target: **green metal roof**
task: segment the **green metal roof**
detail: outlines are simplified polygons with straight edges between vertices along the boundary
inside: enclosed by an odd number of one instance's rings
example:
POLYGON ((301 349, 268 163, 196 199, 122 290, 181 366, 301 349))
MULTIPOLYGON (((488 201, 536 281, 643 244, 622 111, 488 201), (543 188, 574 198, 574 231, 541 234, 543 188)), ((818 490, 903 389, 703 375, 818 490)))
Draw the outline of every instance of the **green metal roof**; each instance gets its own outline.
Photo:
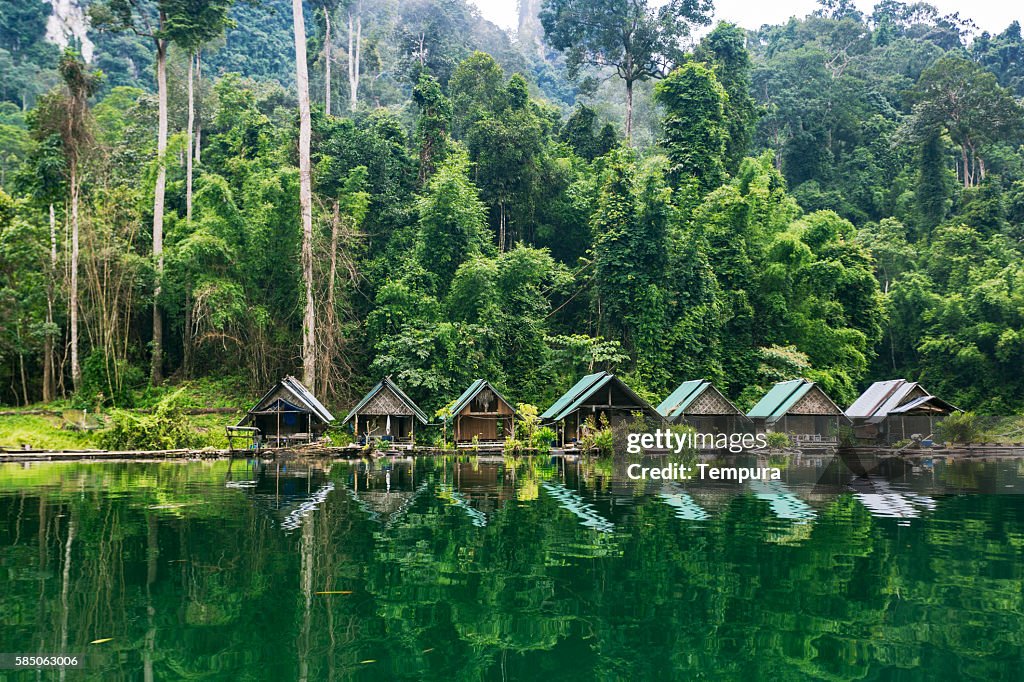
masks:
POLYGON ((584 391, 568 406, 562 410, 554 417, 553 421, 558 421, 564 418, 578 408, 591 396, 615 378, 610 374, 606 374, 584 391))
POLYGON ((411 409, 414 414, 423 424, 427 424, 429 420, 427 416, 391 379, 390 374, 375 385, 349 412, 342 424, 346 423, 354 417, 375 395, 386 387, 394 393, 405 405, 411 409))
POLYGON ((560 413, 583 392, 603 377, 607 375, 607 372, 601 372, 587 375, 582 378, 571 388, 550 406, 544 413, 540 415, 540 419, 545 420, 552 419, 555 415, 560 413))
POLYGON ((449 412, 453 416, 464 409, 485 387, 489 387, 492 392, 496 395, 498 399, 512 407, 514 415, 516 411, 510 402, 499 392, 484 379, 476 379, 460 396, 455 402, 449 412))
POLYGON ((786 414, 789 409, 813 387, 815 383, 804 379, 797 379, 788 381, 776 383, 769 391, 750 411, 747 416, 751 418, 763 418, 770 422, 774 422, 786 414))
POLYGON ((674 391, 656 408, 659 414, 665 417, 672 417, 682 413, 689 404, 709 386, 710 382, 702 379, 685 381, 674 391))

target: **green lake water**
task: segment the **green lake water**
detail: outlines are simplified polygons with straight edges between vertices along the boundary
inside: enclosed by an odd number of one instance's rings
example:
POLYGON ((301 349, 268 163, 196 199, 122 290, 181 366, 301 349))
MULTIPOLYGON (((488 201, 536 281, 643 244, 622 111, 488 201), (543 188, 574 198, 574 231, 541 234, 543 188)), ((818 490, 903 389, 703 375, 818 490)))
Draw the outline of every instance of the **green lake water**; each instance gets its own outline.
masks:
MULTIPOLYGON (((429 459, 315 466, 214 462, 166 463, 52 463, 0 465, 0 652, 37 654, 66 652, 84 655, 84 668, 66 671, 67 680, 557 680, 810 679, 851 680, 1022 679, 1024 667, 1024 460, 945 462, 866 459, 852 464, 834 456, 805 455, 771 461, 783 469, 781 482, 634 482, 626 476, 624 463, 429 459)), ((7 671, 0 680, 59 679, 57 672, 7 671)))

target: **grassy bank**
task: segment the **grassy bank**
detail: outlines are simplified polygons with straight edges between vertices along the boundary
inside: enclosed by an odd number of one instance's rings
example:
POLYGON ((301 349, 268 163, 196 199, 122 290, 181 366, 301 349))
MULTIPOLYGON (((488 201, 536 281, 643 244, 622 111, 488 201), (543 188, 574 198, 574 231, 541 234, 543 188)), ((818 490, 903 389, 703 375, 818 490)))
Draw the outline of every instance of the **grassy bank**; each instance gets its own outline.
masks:
POLYGON ((236 377, 216 380, 205 380, 145 389, 131 396, 131 407, 124 410, 118 406, 104 405, 83 409, 74 408, 71 399, 22 407, 2 407, 0 417, 0 448, 19 449, 28 446, 36 450, 101 449, 105 447, 104 436, 120 413, 151 414, 170 399, 174 401, 176 419, 194 435, 197 447, 223 448, 227 446, 224 425, 237 422, 243 412, 257 398, 236 377), (232 409, 236 411, 211 414, 187 414, 190 410, 212 409, 232 409))

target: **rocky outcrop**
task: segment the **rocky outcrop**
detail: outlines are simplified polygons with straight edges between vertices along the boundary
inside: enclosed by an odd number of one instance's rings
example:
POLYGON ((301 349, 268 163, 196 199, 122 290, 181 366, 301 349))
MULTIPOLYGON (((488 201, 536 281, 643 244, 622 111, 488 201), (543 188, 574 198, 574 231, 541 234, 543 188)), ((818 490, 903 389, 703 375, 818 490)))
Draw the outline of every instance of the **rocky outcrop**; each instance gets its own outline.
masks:
POLYGON ((46 37, 47 41, 65 48, 74 42, 80 46, 81 53, 86 62, 91 62, 94 55, 94 45, 88 36, 88 21, 81 0, 48 0, 53 12, 48 19, 46 37))

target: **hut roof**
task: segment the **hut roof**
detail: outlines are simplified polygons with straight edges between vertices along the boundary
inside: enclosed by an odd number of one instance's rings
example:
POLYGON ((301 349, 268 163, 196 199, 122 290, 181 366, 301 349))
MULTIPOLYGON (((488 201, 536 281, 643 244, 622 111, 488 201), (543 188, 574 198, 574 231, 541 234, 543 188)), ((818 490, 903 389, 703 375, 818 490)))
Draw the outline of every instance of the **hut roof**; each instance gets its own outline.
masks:
MULTIPOLYGON (((751 418, 762 418, 771 424, 792 411, 804 397, 814 391, 824 400, 826 412, 816 411, 807 414, 827 414, 844 415, 843 411, 813 382, 805 379, 797 379, 776 383, 768 392, 750 411, 747 416, 751 418)), ((805 414, 802 412, 794 412, 794 414, 805 414)))
POLYGON ((672 421, 686 414, 729 415, 738 415, 744 417, 743 413, 716 388, 710 381, 699 379, 684 382, 657 407, 658 413, 672 421), (701 396, 705 396, 705 400, 699 400, 701 396))
POLYGON ((320 401, 297 379, 291 376, 287 376, 280 380, 269 390, 259 400, 238 423, 240 427, 249 422, 253 415, 280 412, 292 412, 309 413, 325 423, 334 422, 334 417, 320 401))
POLYGON ((846 411, 846 416, 851 419, 863 419, 871 423, 880 422, 891 414, 905 414, 915 411, 939 413, 949 413, 958 409, 945 401, 930 394, 919 383, 901 379, 874 382, 867 390, 866 389, 846 411))
POLYGON ((347 423, 365 407, 369 404, 371 400, 383 391, 387 390, 393 395, 409 410, 408 414, 414 416, 423 424, 427 424, 429 420, 426 414, 394 383, 388 374, 371 389, 348 414, 342 423, 347 423))
POLYGON ((603 371, 583 377, 540 416, 541 420, 559 421, 578 409, 601 388, 610 384, 614 384, 619 388, 642 410, 654 416, 661 416, 654 408, 614 375, 603 371))
POLYGON ((470 404, 472 400, 486 388, 489 388, 499 400, 512 408, 514 414, 517 412, 510 402, 487 381, 483 379, 476 379, 460 396, 453 405, 450 411, 452 415, 458 414, 470 404))

